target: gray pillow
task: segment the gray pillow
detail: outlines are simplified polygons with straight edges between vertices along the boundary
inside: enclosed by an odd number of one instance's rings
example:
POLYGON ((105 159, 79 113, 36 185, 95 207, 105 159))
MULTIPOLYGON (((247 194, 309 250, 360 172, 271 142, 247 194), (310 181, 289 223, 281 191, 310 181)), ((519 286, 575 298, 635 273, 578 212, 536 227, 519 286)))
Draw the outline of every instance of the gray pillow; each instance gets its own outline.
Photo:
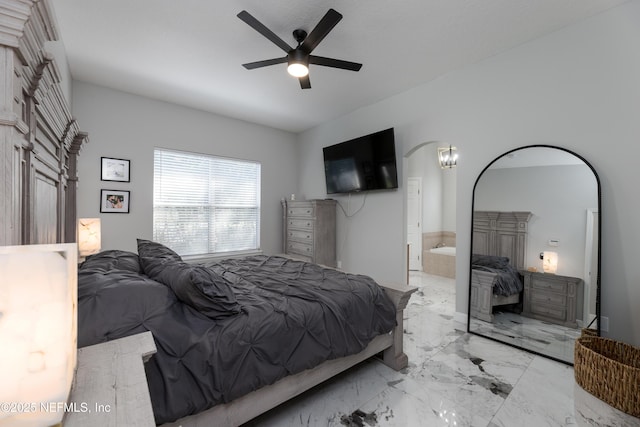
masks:
POLYGON ((170 287, 181 302, 187 304, 206 316, 215 319, 235 315, 241 311, 241 306, 236 300, 231 284, 223 277, 212 270, 200 265, 194 265, 183 262, 179 255, 165 246, 155 242, 138 239, 138 250, 141 264, 146 275, 153 279, 170 287))
POLYGON ((81 270, 98 269, 105 273, 114 270, 128 271, 136 273, 142 273, 142 269, 139 260, 139 256, 132 252, 117 250, 107 250, 88 256, 86 259, 81 265, 79 269, 81 270))
POLYGON ((138 254, 139 256, 142 269, 145 274, 153 279, 164 269, 165 265, 178 262, 182 262, 182 258, 175 252, 169 248, 159 243, 147 240, 137 239, 138 254))

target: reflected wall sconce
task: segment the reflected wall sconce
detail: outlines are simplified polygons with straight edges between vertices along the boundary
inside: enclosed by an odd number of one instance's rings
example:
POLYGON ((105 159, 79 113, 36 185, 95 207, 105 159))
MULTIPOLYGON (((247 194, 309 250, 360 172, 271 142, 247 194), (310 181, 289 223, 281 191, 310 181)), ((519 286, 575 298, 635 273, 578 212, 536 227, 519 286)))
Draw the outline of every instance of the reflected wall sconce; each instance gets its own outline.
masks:
POLYGON ((82 258, 99 252, 101 248, 101 222, 100 218, 80 218, 78 221, 77 230, 78 236, 77 236, 79 255, 82 258))
POLYGON ((543 261, 543 269, 544 273, 550 273, 555 274, 557 270, 558 262, 558 253, 550 251, 545 251, 541 254, 543 261))
POLYGON ((457 166, 457 161, 458 157, 457 148, 450 145, 448 148, 444 147, 438 147, 438 157, 441 168, 445 169, 446 168, 452 168, 457 166))
POLYGON ((68 401, 76 365, 77 345, 77 247, 75 243, 65 244, 31 245, 0 247, 0 270, 2 274, 0 281, 0 341, 2 348, 0 355, 0 402, 13 402, 24 405, 17 408, 23 408, 15 412, 0 412, 0 425, 41 426, 56 425, 62 421, 65 411, 47 411, 48 405, 68 401))

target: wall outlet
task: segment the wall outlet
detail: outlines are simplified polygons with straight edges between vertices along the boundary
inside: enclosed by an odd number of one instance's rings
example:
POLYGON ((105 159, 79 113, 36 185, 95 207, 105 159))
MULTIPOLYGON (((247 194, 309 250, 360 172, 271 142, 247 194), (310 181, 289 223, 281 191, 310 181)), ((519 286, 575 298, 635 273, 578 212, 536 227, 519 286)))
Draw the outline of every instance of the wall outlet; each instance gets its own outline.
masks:
POLYGON ((338 260, 337 263, 337 268, 340 269, 342 268, 342 261, 338 260))
POLYGON ((601 316, 600 319, 600 323, 601 323, 600 327, 601 331, 605 332, 609 332, 609 321, 608 317, 601 316))

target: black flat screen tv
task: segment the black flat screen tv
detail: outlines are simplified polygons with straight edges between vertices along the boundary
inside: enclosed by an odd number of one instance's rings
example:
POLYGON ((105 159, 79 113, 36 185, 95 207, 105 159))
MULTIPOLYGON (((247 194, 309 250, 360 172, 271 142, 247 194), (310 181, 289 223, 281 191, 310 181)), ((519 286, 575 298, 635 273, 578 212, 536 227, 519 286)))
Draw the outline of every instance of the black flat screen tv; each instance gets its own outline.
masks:
POLYGON ((388 129, 323 148, 327 194, 348 193, 374 190, 393 189, 398 189, 394 128, 388 129))

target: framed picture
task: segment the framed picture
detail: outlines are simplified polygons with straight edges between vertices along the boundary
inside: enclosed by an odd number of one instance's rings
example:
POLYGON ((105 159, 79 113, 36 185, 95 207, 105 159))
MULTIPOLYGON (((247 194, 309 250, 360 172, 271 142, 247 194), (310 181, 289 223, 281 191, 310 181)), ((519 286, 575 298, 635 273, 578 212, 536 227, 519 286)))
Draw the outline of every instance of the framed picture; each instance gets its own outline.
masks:
POLYGON ((130 191, 112 190, 102 189, 100 199, 100 213, 129 213, 130 197, 130 191))
POLYGON ((101 181, 109 181, 130 182, 130 160, 111 158, 105 157, 101 157, 101 181))

